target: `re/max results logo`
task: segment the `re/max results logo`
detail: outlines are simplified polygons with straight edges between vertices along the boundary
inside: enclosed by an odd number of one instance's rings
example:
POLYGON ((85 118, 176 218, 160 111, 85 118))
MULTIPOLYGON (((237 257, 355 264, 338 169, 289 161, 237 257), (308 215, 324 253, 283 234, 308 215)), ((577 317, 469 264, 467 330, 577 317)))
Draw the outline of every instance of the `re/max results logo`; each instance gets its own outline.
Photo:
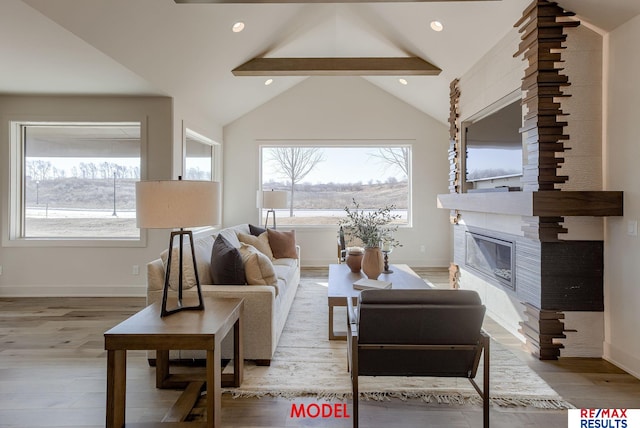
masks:
POLYGON ((640 409, 570 409, 568 412, 568 428, 633 428, 640 427, 640 409))

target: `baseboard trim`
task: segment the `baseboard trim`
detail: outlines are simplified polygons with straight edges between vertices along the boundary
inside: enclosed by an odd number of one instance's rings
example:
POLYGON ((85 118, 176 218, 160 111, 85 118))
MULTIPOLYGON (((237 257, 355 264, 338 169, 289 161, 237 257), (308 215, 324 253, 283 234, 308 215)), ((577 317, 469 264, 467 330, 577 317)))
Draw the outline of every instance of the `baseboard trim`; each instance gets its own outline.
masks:
POLYGON ((2 285, 0 288, 0 297, 146 297, 146 285, 69 285, 65 286, 61 285, 2 285))
MULTIPOLYGON (((415 267, 426 268, 436 268, 434 269, 444 268, 448 269, 450 264, 450 260, 446 259, 410 259, 394 260, 391 255, 389 258, 389 264, 404 264, 415 267)), ((338 262, 337 258, 329 260, 323 259, 305 259, 301 260, 301 268, 327 268, 329 264, 334 264, 338 262)))
POLYGON ((639 358, 624 351, 608 342, 604 341, 604 352, 603 359, 613 364, 637 378, 640 379, 640 358, 639 358))

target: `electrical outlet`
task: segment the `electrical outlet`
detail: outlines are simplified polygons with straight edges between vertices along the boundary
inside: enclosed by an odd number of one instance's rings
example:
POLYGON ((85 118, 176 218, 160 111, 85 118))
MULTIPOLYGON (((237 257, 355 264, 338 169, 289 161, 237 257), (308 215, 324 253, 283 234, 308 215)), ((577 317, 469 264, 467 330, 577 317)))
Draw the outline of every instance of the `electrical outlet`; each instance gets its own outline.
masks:
POLYGON ((627 230, 627 235, 630 236, 634 236, 634 237, 638 235, 638 225, 636 220, 631 220, 633 221, 628 221, 627 230))
POLYGON ((425 253, 426 251, 426 247, 425 245, 421 245, 420 247, 420 251, 421 253, 425 253))
POLYGON ((133 265, 132 268, 132 275, 139 275, 139 265, 133 265))

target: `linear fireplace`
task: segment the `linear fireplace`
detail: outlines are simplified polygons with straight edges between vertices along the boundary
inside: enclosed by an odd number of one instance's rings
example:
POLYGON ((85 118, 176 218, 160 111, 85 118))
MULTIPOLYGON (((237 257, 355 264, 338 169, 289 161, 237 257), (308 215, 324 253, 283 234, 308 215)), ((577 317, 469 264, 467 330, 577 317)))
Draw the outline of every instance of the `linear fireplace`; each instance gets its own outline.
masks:
POLYGON ((465 238, 465 266, 479 273, 489 281, 495 284, 499 284, 507 287, 512 290, 515 290, 515 272, 514 265, 515 259, 513 242, 486 236, 468 231, 466 231, 465 238))

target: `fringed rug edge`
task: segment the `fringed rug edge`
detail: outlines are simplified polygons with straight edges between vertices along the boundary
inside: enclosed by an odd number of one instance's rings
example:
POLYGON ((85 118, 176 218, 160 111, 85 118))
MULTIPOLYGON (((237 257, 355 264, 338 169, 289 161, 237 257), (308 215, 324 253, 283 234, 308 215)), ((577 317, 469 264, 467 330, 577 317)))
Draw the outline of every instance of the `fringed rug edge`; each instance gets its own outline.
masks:
MULTIPOLYGON (((482 405, 482 399, 476 395, 467 395, 456 392, 419 392, 360 392, 360 399, 364 401, 388 401, 392 399, 406 400, 415 399, 421 400, 427 403, 457 405, 482 405)), ((272 397, 285 398, 290 400, 301 397, 314 397, 318 399, 329 401, 341 401, 350 400, 353 395, 349 392, 314 391, 288 391, 284 390, 242 391, 228 389, 223 390, 223 394, 230 394, 233 399, 242 398, 253 398, 272 397)), ((500 396, 490 396, 491 405, 499 407, 528 407, 547 410, 560 410, 575 409, 573 405, 560 397, 500 396)))

